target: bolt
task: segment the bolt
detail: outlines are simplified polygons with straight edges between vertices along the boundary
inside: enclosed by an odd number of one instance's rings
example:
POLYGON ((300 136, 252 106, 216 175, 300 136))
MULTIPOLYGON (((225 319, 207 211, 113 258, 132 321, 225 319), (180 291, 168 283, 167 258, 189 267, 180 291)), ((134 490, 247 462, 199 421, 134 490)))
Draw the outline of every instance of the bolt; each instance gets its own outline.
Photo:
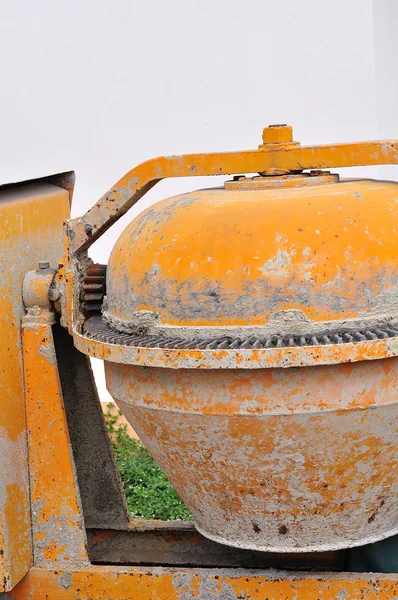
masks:
POLYGON ((292 127, 284 124, 275 124, 270 126, 263 129, 263 144, 280 143, 287 143, 293 141, 293 131, 292 127))
POLYGON ((42 260, 38 262, 38 270, 42 270, 46 269, 50 267, 50 263, 48 261, 42 260))

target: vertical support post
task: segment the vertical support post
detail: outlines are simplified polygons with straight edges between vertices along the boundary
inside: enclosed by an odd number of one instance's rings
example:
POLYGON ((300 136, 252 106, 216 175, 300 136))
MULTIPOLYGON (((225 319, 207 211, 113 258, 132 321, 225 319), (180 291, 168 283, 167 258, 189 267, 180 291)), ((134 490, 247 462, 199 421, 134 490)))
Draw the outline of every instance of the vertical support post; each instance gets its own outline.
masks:
POLYGON ((27 315, 23 318, 22 329, 26 403, 28 436, 34 565, 47 568, 80 568, 89 564, 85 531, 66 418, 51 327, 54 321, 53 314, 36 306, 29 309, 27 315))

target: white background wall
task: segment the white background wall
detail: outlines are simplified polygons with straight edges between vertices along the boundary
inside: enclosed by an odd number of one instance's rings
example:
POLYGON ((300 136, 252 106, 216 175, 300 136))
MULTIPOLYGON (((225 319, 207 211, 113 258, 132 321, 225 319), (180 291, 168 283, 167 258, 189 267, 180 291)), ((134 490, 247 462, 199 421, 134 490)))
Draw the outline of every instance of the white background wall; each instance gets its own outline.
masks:
MULTIPOLYGON (((39 0, 0 0, 0 182, 9 182, 74 169, 77 177, 73 214, 77 216, 91 206, 117 179, 134 165, 150 157, 163 154, 257 147, 263 126, 276 122, 293 123, 297 139, 304 143, 321 143, 383 137, 398 137, 398 4, 397 0, 223 0, 39 0)), ((168 195, 207 185, 208 181, 186 180, 163 182, 93 247, 92 258, 104 263, 121 228, 146 205, 168 195)), ((397 167, 354 172, 398 179, 397 167)), ((105 396, 104 383, 97 368, 101 395, 105 396)))

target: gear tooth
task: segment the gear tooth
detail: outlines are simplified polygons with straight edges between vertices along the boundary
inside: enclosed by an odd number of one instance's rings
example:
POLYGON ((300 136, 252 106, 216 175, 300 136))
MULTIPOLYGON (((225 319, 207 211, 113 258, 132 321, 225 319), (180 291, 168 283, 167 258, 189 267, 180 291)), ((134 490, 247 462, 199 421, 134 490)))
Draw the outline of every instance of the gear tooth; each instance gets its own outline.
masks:
POLYGON ((81 305, 84 311, 90 315, 98 314, 101 312, 101 308, 106 292, 106 272, 107 266, 102 264, 93 264, 88 268, 82 284, 81 305))

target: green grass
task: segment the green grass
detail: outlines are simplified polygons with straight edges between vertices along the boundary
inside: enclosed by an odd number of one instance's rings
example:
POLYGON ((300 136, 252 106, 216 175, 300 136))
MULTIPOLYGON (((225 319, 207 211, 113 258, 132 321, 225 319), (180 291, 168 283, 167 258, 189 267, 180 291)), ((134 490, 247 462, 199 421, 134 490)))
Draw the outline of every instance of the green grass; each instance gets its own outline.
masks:
MULTIPOLYGON (((123 424, 117 424, 118 415, 112 415, 109 410, 114 406, 110 403, 104 417, 113 446, 117 465, 122 481, 129 509, 135 518, 149 519, 170 520, 180 519, 186 521, 191 521, 192 517, 188 510, 147 450, 141 442, 130 437, 127 432, 127 426, 123 424)), ((119 415, 123 414, 119 410, 119 415)))

